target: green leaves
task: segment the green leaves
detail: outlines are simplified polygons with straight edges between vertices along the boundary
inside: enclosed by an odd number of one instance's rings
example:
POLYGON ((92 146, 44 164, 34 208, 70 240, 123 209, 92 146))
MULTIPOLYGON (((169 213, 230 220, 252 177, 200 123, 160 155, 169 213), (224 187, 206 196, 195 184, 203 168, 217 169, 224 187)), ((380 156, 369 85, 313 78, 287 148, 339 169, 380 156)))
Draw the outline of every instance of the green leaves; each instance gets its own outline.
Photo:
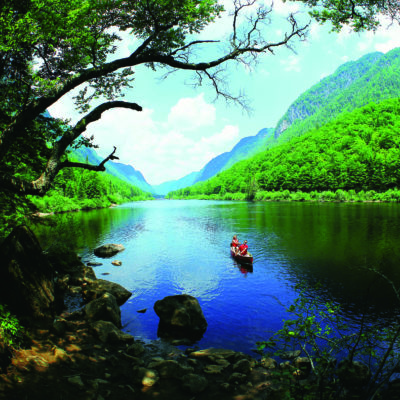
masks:
POLYGON ((10 313, 5 305, 0 304, 0 339, 6 346, 15 347, 19 346, 21 344, 23 335, 23 329, 19 323, 18 319, 10 313))
POLYGON ((332 23, 332 31, 340 31, 346 25, 350 25, 355 31, 374 30, 380 25, 379 14, 386 14, 395 19, 399 17, 399 6, 395 0, 382 1, 376 0, 323 0, 299 0, 314 8, 310 11, 310 15, 322 24, 328 21, 332 23))

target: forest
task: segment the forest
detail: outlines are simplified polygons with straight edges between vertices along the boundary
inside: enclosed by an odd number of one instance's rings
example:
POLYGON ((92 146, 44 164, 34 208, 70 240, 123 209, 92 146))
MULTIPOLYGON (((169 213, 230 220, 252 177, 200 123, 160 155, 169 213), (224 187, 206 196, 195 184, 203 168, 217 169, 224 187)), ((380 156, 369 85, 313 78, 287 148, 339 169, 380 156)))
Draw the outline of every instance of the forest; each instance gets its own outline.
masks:
POLYGON ((400 152, 399 148, 400 138, 400 99, 391 99, 378 104, 373 103, 349 113, 345 113, 332 122, 299 137, 295 137, 252 158, 239 163, 209 180, 168 194, 168 198, 191 198, 275 200, 283 199, 302 200, 339 200, 372 201, 376 200, 397 201, 400 193, 396 190, 400 185, 400 152), (380 194, 389 191, 384 195, 380 194))
POLYGON ((29 196, 30 199, 40 212, 56 212, 107 207, 113 204, 119 204, 130 201, 145 200, 152 199, 151 194, 144 192, 136 187, 106 173, 83 170, 71 169, 65 169, 60 172, 56 178, 53 187, 43 197, 29 196))

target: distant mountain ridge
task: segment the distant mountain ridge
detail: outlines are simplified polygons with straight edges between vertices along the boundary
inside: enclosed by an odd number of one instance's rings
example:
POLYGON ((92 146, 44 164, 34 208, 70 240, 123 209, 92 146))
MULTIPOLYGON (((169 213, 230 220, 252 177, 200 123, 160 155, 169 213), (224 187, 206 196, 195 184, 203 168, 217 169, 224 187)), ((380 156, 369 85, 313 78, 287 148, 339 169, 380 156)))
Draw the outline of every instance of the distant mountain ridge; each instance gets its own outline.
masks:
POLYGON ((157 194, 164 195, 171 191, 192 185, 198 182, 204 181, 214 176, 224 170, 229 168, 237 162, 243 160, 252 156, 263 150, 268 139, 273 138, 273 128, 264 128, 257 133, 256 135, 243 138, 233 147, 231 151, 222 153, 208 162, 200 171, 191 173, 177 180, 165 182, 159 185, 154 185, 153 188, 157 194))
MULTIPOLYGON (((141 172, 137 170, 130 165, 125 164, 112 161, 108 161, 105 165, 106 169, 106 172, 127 182, 137 187, 142 190, 147 192, 154 193, 152 186, 147 182, 141 172)), ((73 152, 74 156, 77 157, 80 162, 87 162, 90 164, 96 165, 100 164, 104 160, 97 153, 93 148, 87 148, 81 147, 73 152)))
POLYGON ((299 136, 328 122, 343 112, 348 112, 372 102, 378 103, 383 100, 400 96, 400 48, 396 48, 385 54, 378 52, 368 54, 355 61, 349 62, 342 65, 331 75, 323 79, 300 96, 290 106, 278 123, 274 133, 275 139, 285 140, 293 136, 299 136))

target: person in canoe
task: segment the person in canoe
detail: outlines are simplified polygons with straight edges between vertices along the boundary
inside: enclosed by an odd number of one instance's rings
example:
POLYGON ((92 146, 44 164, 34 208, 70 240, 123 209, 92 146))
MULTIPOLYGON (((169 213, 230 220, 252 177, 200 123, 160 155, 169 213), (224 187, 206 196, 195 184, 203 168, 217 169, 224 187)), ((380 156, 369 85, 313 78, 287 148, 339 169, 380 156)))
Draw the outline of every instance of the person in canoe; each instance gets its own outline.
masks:
POLYGON ((248 248, 247 241, 248 240, 244 240, 243 244, 239 246, 238 251, 239 249, 239 254, 246 257, 248 248))
POLYGON ((231 247, 234 253, 237 254, 238 254, 239 245, 240 245, 239 241, 237 237, 237 235, 234 235, 231 243, 231 247))

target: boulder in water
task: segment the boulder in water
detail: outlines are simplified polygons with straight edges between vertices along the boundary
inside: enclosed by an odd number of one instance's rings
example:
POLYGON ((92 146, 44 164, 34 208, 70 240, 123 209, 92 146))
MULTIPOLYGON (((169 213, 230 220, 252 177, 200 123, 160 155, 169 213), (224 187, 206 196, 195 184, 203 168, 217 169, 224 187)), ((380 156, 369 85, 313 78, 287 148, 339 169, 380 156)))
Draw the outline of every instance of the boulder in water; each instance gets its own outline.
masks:
POLYGON ((98 257, 105 258, 109 258, 122 251, 126 249, 124 246, 120 244, 106 244, 99 247, 94 250, 94 254, 98 257))
POLYGON ((197 299, 187 294, 181 294, 183 295, 168 296, 163 299, 156 302, 153 308, 160 319, 158 330, 158 336, 168 339, 176 339, 187 338, 195 341, 200 339, 203 335, 207 328, 207 323, 197 299))

